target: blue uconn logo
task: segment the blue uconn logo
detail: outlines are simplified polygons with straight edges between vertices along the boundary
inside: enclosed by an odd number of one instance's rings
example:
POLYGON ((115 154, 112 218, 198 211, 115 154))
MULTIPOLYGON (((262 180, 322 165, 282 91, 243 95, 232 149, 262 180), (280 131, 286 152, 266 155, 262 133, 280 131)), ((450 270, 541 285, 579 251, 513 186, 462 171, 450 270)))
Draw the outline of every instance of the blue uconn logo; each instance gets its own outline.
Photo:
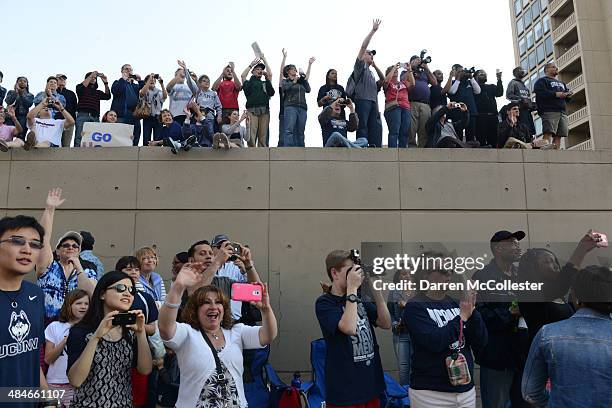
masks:
POLYGON ((109 143, 112 139, 112 135, 109 133, 105 133, 103 134, 98 132, 94 132, 91 136, 92 141, 95 142, 102 142, 109 143))

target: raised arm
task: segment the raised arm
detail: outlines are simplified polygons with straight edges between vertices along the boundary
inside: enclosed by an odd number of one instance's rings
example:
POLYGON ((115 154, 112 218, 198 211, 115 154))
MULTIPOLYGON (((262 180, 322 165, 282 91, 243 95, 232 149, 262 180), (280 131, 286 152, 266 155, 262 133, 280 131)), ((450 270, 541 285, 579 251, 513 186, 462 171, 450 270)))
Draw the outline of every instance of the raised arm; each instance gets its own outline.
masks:
POLYGON ((34 124, 34 120, 47 104, 47 98, 43 98, 40 103, 37 104, 33 109, 29 111, 26 118, 27 118, 27 122, 30 128, 33 128, 34 124))
POLYGON ((253 67, 259 63, 260 59, 261 58, 256 58, 245 68, 246 69, 242 72, 241 77, 243 83, 245 82, 249 72, 251 71, 253 67))
POLYGON ((375 303, 377 311, 377 317, 376 324, 379 328, 387 330, 391 329, 392 325, 392 321, 390 313, 381 291, 375 290, 372 285, 372 280, 368 279, 366 280, 375 303))
POLYGON ((386 76, 384 79, 384 86, 387 86, 390 82, 395 73, 399 70, 400 64, 398 63, 396 63, 386 76))
POLYGON ((82 83, 83 86, 87 87, 96 79, 98 72, 96 71, 92 71, 89 76, 87 78, 86 77, 82 83))
POLYGON ((271 67, 265 57, 266 56, 262 54, 261 58, 266 68, 265 69, 265 70, 268 74, 269 80, 271 80, 273 75, 272 74, 271 67))
POLYGON ((53 251, 51 245, 51 241, 53 226, 55 209, 63 204, 66 200, 62 198, 62 188, 54 188, 49 191, 46 199, 45 208, 40 220, 40 224, 43 226, 45 233, 43 240, 43 247, 37 264, 35 268, 37 278, 41 276, 47 269, 53 260, 53 251))
POLYGON ((190 73, 184 61, 180 60, 177 60, 178 65, 184 70, 185 76, 186 81, 189 88, 194 96, 198 94, 198 87, 192 77, 191 79, 190 73))
POLYGON ((311 57, 308 62, 308 67, 305 75, 305 79, 308 81, 310 77, 311 69, 312 65, 316 60, 316 58, 315 57, 311 57))
POLYGON ((282 85, 283 79, 283 70, 285 66, 286 62, 287 55, 287 51, 284 47, 282 50, 282 52, 283 56, 279 72, 279 89, 282 85))
POLYGON ((444 95, 448 95, 453 83, 453 78, 455 74, 455 71, 453 70, 452 69, 447 79, 447 81, 444 87, 443 86, 442 94, 444 95))
MULTIPOLYGON (((338 329, 343 333, 350 336, 355 336, 357 332, 357 324, 358 318, 357 303, 347 300, 346 302, 344 311, 340 320, 338 323, 338 329)), ((347 275, 347 296, 352 295, 357 295, 357 291, 363 281, 363 277, 361 267, 357 266, 353 266, 349 271, 347 275)))
POLYGON ((262 301, 253 304, 260 310, 262 317, 262 325, 259 331, 259 341, 262 346, 269 345, 276 337, 278 333, 277 322, 270 304, 268 287, 267 283, 262 285, 263 289, 262 294, 262 301))
POLYGON ((239 91, 242 89, 242 84, 240 79, 235 71, 235 66, 234 62, 230 62, 229 65, 232 75, 235 87, 236 90, 239 91))
POLYGON ((211 89, 216 92, 217 92, 220 84, 224 77, 224 72, 225 68, 224 68, 221 73, 219 77, 216 79, 212 85, 211 89))
POLYGON ((365 38, 362 43, 361 47, 357 56, 357 59, 363 59, 363 56, 374 34, 378 29, 381 23, 381 19, 374 19, 373 22, 372 28, 371 30, 365 38))
POLYGON ((14 124, 14 128, 12 134, 12 136, 16 137, 17 136, 23 131, 23 129, 20 123, 17 119, 15 113, 14 106, 10 105, 9 105, 7 109, 8 116, 11 118, 14 124))

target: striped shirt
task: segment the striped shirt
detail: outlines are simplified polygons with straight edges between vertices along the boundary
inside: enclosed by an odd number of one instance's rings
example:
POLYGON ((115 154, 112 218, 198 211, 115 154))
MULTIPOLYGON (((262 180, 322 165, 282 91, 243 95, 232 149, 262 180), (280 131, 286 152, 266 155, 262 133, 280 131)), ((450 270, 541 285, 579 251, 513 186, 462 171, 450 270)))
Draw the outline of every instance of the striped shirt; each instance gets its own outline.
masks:
POLYGON ((82 84, 78 84, 76 87, 76 91, 78 98, 77 111, 82 112, 87 112, 92 114, 96 116, 100 116, 100 100, 111 100, 110 90, 108 94, 107 94, 100 90, 86 87, 82 84))

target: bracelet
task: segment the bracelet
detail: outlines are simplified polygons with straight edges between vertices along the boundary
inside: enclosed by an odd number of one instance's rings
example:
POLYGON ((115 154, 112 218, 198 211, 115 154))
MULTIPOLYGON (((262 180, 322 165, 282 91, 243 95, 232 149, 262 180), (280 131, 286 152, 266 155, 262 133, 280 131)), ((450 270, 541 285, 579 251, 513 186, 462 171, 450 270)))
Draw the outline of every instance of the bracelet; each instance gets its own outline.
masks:
POLYGON ((181 305, 180 303, 176 304, 171 303, 167 302, 164 302, 163 305, 170 309, 178 309, 181 305))

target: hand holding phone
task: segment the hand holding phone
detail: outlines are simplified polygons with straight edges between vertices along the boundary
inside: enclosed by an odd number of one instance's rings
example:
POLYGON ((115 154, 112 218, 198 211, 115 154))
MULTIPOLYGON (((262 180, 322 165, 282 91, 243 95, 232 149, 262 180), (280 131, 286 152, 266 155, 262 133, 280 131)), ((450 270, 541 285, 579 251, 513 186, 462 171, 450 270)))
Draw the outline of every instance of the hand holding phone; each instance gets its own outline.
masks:
POLYGON ((261 302, 263 294, 263 288, 261 284, 257 283, 233 283, 231 289, 231 299, 236 301, 253 302, 261 302))

